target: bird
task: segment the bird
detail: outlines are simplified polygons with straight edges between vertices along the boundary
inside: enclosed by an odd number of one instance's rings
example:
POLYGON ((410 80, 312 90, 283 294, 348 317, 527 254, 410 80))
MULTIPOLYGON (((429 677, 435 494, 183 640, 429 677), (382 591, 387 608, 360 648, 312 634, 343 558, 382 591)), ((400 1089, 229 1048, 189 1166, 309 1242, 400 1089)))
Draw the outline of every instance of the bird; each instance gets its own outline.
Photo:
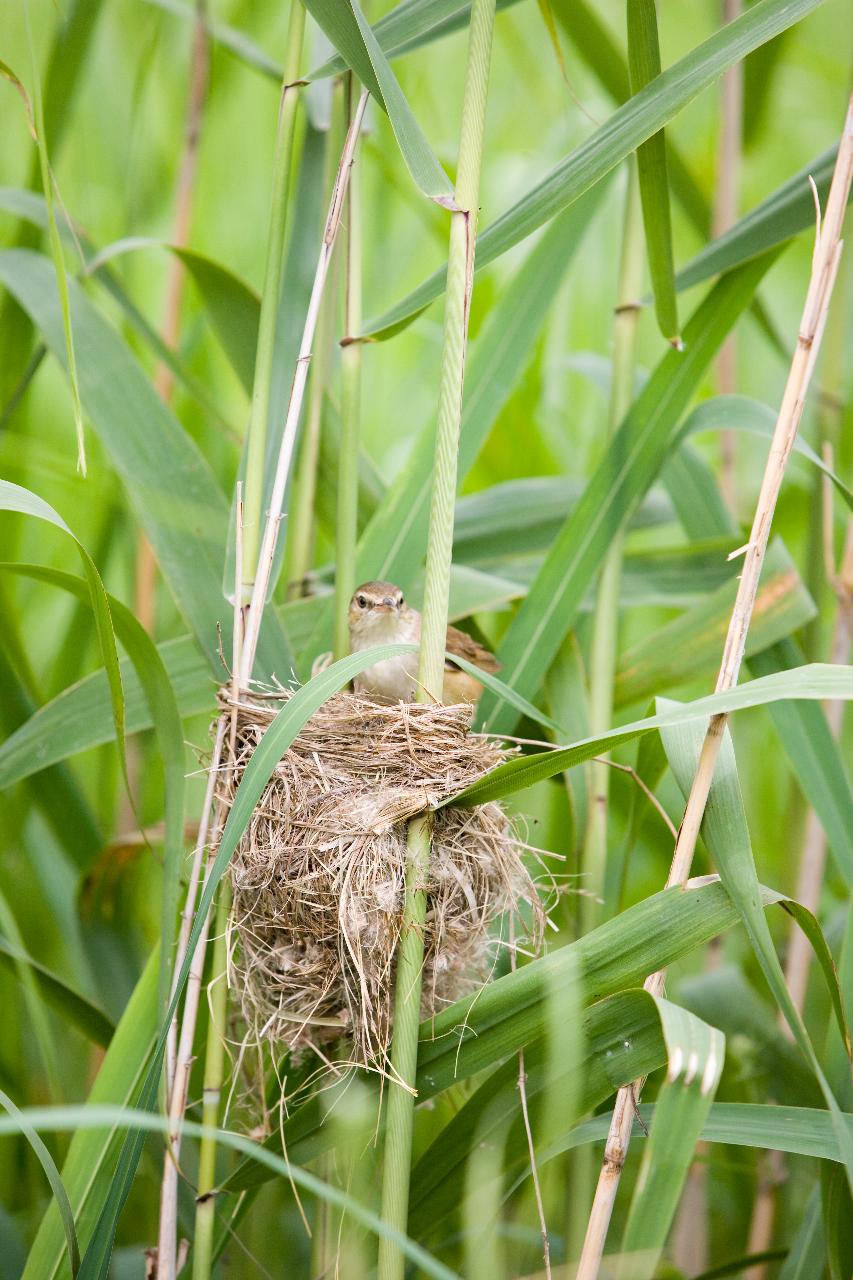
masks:
MULTIPOLYGON (((368 581, 358 587, 352 596, 348 611, 350 646, 353 653, 379 644, 396 643, 419 643, 421 632, 421 614, 406 603, 402 590, 395 584, 385 581, 368 581)), ((355 692, 385 703, 414 700, 418 686, 418 652, 412 652, 376 663, 354 678, 355 692)), ((446 653, 459 655, 486 672, 495 674, 501 665, 492 653, 467 634, 452 626, 447 626, 446 653)), ((443 704, 476 703, 482 691, 481 682, 446 659, 444 664, 443 704)))

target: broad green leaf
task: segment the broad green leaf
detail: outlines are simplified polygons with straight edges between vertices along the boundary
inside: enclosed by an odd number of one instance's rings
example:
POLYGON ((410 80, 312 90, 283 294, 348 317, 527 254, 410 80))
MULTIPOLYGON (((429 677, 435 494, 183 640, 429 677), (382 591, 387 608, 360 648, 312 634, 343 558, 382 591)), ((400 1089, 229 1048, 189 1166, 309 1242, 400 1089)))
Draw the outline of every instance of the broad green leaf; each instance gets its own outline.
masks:
POLYGON ((40 1163, 49 1182, 64 1229, 72 1276, 76 1276, 80 1266, 80 1255, 73 1213, 62 1178, 50 1153, 29 1120, 4 1092, 0 1089, 0 1104, 7 1112, 14 1125, 10 1132, 22 1132, 40 1163))
MULTIPOLYGON (((832 737, 823 709, 815 703, 772 703, 769 711, 799 784, 820 818, 828 837, 831 849, 846 883, 850 884, 853 865, 853 826, 848 819, 853 806, 853 795, 837 745, 832 737)), ((722 500, 716 481, 707 466, 696 454, 683 446, 669 462, 664 472, 664 479, 689 538, 701 538, 724 532, 739 542, 741 534, 722 500)), ((753 656, 747 662, 753 673, 762 676, 800 666, 804 659, 799 647, 790 637, 753 656)))
POLYGON ((101 1009, 71 987, 60 977, 10 941, 0 936, 0 965, 10 971, 16 971, 21 964, 30 971, 42 999, 71 1025, 75 1027, 93 1044, 106 1048, 109 1044, 115 1029, 111 1021, 101 1009))
MULTIPOLYGON (((570 627, 616 533, 621 530, 660 471, 668 452, 670 439, 708 364, 745 306, 771 262, 770 256, 723 278, 696 311, 685 329, 685 351, 668 351, 627 414, 573 512, 569 516, 499 647, 505 682, 530 699, 536 694, 546 671, 570 627)), ((494 714, 491 702, 484 696, 480 709, 480 719, 492 732, 511 731, 512 715, 494 714)))
MULTIPOLYGON (((82 399, 87 415, 128 492, 136 517, 152 544, 162 572, 213 671, 224 676, 219 657, 218 631, 221 627, 223 651, 230 652, 231 613, 220 592, 228 510, 223 495, 203 457, 160 398, 123 341, 113 331, 73 281, 70 290, 82 399)), ((54 355, 62 361, 64 350, 60 311, 50 265, 41 255, 23 250, 0 251, 0 279, 33 319, 54 355)), ((263 637, 258 666, 267 672, 288 667, 284 633, 273 636, 271 625, 263 637)))
MULTIPOLYGON (((628 69, 625 56, 594 8, 584 0, 551 0, 554 12, 575 49, 609 95, 620 105, 630 97, 628 69)), ((668 138, 666 154, 672 193, 682 206, 686 215, 702 239, 706 239, 709 231, 710 213, 708 202, 681 155, 668 138)))
MULTIPOLYGON (((159 958, 154 952, 118 1024, 88 1098, 88 1105, 113 1104, 126 1107, 131 1104, 147 1066, 157 1023, 157 994, 159 958)), ((123 1137, 120 1125, 114 1124, 107 1131, 79 1129, 73 1137, 61 1172, 74 1212, 79 1237, 83 1245, 88 1242, 112 1178, 123 1137)), ((43 1218, 28 1257, 22 1280, 55 1280, 63 1275, 64 1239, 61 1222, 55 1206, 51 1205, 43 1218)))
POLYGON ((617 1274, 625 1280, 651 1280, 668 1235, 694 1151, 715 1094, 723 1065, 726 1042, 722 1034, 672 1003, 663 999, 656 1001, 667 1047, 667 1074, 658 1095, 648 1143, 644 1145, 641 1162, 625 1228, 617 1274))
MULTIPOLYGON (((181 718, 167 672, 154 643, 131 611, 111 595, 105 598, 115 632, 129 656, 144 694, 155 730, 164 773, 164 806, 163 877, 161 933, 164 942, 173 936, 177 915, 183 843, 184 809, 184 757, 181 718)), ((0 570, 20 574, 62 589, 83 600, 90 598, 87 583, 71 574, 42 566, 0 563, 0 570)), ((160 1000, 165 1002, 172 966, 171 947, 163 945, 160 1000)))
MULTIPOLYGON (((810 13, 821 0, 760 0, 737 19, 721 29, 662 74, 612 114, 609 120, 491 226, 478 236, 477 266, 481 268, 497 258, 586 192, 670 120, 727 69, 753 50, 810 13)), ((364 336, 385 336, 407 322, 444 291, 445 271, 439 268, 429 279, 380 317, 365 323, 364 336)))
MULTIPOLYGON (((853 1137, 848 1130, 837 1102, 823 1072, 802 1018, 789 993, 762 907, 760 887, 741 797, 734 752, 729 731, 725 730, 703 821, 702 832, 707 848, 738 911, 767 983, 818 1083, 832 1117, 839 1150, 846 1168, 848 1185, 853 1186, 853 1137)), ((671 768, 684 795, 688 795, 698 763, 705 734, 702 726, 667 726, 660 731, 671 768)), ((834 972, 830 976, 831 992, 848 1055, 850 1043, 834 972)))
MULTIPOLYGON (((658 324, 662 335, 674 345, 679 346, 677 307, 675 291, 670 207, 665 134, 662 129, 637 148, 637 161, 647 253, 658 324)), ((655 0, 627 0, 628 67, 631 94, 635 95, 661 75, 661 65, 655 0)))
POLYGON ((387 113, 405 163, 414 181, 425 195, 450 208, 454 207, 453 186, 428 144, 373 31, 365 19, 357 0, 306 0, 306 7, 365 86, 387 113))
POLYGON ((675 705, 660 714, 621 726, 595 738, 588 738, 570 746, 518 757, 499 766, 444 804, 456 807, 468 807, 497 799, 541 781, 655 729, 663 730, 707 719, 711 715, 726 713, 787 699, 800 699, 853 698, 853 668, 826 664, 812 664, 792 670, 780 672, 744 683, 731 690, 701 698, 689 703, 675 705))

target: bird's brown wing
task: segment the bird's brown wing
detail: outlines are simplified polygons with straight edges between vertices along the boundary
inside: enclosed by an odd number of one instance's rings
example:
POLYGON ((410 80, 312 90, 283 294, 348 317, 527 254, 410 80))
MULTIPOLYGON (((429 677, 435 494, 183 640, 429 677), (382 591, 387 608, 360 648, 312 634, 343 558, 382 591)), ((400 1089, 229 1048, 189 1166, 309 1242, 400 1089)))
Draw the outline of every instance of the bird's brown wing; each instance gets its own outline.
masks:
POLYGON ((446 648, 449 653, 459 655, 488 673, 495 673, 501 669, 501 665, 493 654, 469 635, 452 626, 448 626, 446 638, 446 648))

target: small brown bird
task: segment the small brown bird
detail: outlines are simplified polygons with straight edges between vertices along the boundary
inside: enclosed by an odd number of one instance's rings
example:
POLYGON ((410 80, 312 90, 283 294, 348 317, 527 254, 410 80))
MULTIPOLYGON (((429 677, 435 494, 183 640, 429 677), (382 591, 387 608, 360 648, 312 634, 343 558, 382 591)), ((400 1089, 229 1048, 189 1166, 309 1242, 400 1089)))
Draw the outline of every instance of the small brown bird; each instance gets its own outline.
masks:
MULTIPOLYGON (((386 643, 419 643, 421 631, 421 614, 405 603, 403 592, 394 584, 382 581, 370 581, 359 586, 352 597, 349 608, 349 633, 352 652, 386 643)), ((414 652, 380 662, 362 672, 354 681, 355 691, 382 702, 413 701, 417 687, 418 653, 414 652)), ((446 652, 461 656, 490 674, 501 668, 494 655, 465 633, 449 625, 447 631, 446 652)), ((481 682, 446 660, 443 688, 443 703, 448 704, 464 702, 476 703, 482 691, 481 682)))

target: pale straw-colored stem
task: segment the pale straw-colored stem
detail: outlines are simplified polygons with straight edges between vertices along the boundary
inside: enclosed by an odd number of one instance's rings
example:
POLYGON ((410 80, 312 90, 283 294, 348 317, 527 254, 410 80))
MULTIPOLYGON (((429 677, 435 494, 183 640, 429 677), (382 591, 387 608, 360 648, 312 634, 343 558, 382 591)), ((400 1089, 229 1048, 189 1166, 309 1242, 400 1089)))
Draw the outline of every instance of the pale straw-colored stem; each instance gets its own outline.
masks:
MULTIPOLYGON (((199 149, 209 74, 209 48, 206 27, 206 0, 197 0, 183 147, 177 181, 171 243, 179 249, 188 244, 199 149)), ((153 633, 155 621, 155 603, 156 563, 152 546, 141 529, 138 534, 135 572, 134 609, 137 618, 149 633, 153 633)), ((173 253, 168 258, 164 310, 160 334, 165 345, 174 351, 178 346, 186 271, 179 254, 173 253)), ((174 389, 174 376, 169 366, 161 362, 155 372, 154 387, 165 403, 170 404, 174 389)))
POLYGON ((247 445, 242 577, 245 589, 253 582, 260 542, 273 365, 275 354, 275 339, 284 269, 293 151, 299 93, 298 76, 304 36, 305 12, 302 0, 292 0, 284 59, 283 76, 273 166, 273 182, 266 262, 260 312, 247 445))
MULTIPOLYGON (((362 343, 347 341, 342 351, 341 389, 342 432, 338 474, 336 537, 334 657, 339 660, 350 652, 348 606, 355 587, 358 498, 358 473, 360 432, 362 343)), ((361 220, 359 165, 353 164, 346 207, 344 294, 344 327, 347 340, 360 331, 362 318, 361 220)), ((347 79, 347 117, 352 112, 354 79, 351 74, 347 79)))
MULTIPOLYGON (((715 692, 731 689, 737 682, 772 521, 787 462, 794 442, 819 348, 842 247, 840 236, 853 174, 853 98, 848 109, 824 219, 816 240, 811 276, 794 353, 762 481, 749 541, 743 550, 744 565, 724 648, 715 692)), ((634 1109, 643 1084, 642 1080, 620 1088, 614 1109, 603 1162, 576 1280, 593 1280, 598 1274, 618 1185, 630 1140, 634 1109)), ((715 715, 709 724, 676 844, 667 886, 682 885, 687 881, 727 720, 726 715, 715 715)), ((666 972, 651 974, 644 987, 654 995, 662 994, 666 972)))
POLYGON ((254 572, 251 599, 247 615, 242 655, 241 670, 246 680, 251 674, 273 563, 287 481, 294 449, 319 311, 346 195, 356 142, 362 123, 368 95, 365 90, 361 95, 349 128, 335 182, 298 356, 258 561, 254 572))

